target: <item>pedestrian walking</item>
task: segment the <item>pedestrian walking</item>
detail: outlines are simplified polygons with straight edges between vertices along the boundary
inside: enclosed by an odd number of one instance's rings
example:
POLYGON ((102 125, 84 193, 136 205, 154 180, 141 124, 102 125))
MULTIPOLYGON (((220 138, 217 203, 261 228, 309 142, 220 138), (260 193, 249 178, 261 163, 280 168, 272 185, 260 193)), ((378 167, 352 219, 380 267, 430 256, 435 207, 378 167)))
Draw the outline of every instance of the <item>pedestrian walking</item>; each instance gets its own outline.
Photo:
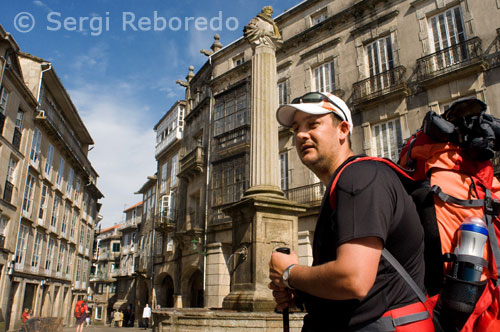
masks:
POLYGON ((148 329, 149 327, 149 321, 151 318, 151 309, 147 303, 146 304, 143 310, 143 323, 145 327, 145 329, 148 329))

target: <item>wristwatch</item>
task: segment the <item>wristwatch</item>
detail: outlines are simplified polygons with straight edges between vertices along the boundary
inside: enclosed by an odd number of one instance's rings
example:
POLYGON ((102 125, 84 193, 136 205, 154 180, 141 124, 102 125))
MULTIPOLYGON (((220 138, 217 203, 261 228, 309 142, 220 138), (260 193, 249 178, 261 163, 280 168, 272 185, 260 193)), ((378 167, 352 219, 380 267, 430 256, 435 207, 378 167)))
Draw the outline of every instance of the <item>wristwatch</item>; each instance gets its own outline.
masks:
POLYGON ((291 269, 297 264, 291 264, 291 265, 287 267, 284 271, 282 275, 282 278, 283 282, 287 288, 294 289, 289 283, 291 269))

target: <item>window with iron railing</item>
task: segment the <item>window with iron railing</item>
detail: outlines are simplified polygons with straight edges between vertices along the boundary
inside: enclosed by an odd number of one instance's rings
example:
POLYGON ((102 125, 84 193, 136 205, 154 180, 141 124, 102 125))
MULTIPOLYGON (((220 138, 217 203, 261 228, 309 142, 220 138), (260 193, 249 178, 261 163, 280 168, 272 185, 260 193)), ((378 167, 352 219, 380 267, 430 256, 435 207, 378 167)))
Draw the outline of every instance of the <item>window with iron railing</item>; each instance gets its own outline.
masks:
POLYGON ((372 147, 374 151, 373 155, 380 157, 392 159, 396 163, 399 157, 399 153, 403 143, 400 119, 398 118, 396 119, 387 121, 383 123, 377 124, 372 126, 372 147))
MULTIPOLYGON (((466 38, 462 17, 461 8, 458 6, 453 8, 449 9, 444 12, 434 16, 429 19, 429 24, 430 34, 432 38, 434 52, 446 49, 454 45, 464 42, 466 38)), ((452 63, 459 61, 462 57, 463 59, 465 50, 460 50, 456 48, 451 52, 442 52, 440 56, 435 58, 437 67, 443 67, 448 66, 452 63)))

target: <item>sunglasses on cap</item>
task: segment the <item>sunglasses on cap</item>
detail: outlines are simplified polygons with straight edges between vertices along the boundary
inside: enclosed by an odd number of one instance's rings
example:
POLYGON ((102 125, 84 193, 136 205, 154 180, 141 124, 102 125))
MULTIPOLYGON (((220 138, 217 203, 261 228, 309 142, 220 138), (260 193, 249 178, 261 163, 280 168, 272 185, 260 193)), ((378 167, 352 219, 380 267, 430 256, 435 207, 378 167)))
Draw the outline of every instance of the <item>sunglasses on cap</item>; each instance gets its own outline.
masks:
MULTIPOLYGON (((318 92, 309 92, 300 97, 294 98, 291 103, 292 104, 300 104, 315 103, 319 103, 325 101, 332 104, 334 106, 341 112, 343 116, 342 120, 347 121, 348 118, 342 108, 336 103, 327 96, 322 93, 318 92)), ((336 112, 331 111, 334 113, 336 112)))

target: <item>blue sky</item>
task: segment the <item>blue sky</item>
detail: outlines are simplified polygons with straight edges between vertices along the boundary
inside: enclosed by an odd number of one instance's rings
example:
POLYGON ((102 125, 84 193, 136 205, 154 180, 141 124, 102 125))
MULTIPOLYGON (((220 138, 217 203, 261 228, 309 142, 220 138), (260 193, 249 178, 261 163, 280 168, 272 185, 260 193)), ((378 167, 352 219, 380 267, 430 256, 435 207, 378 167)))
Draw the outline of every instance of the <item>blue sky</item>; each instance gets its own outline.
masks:
POLYGON ((184 79, 191 64, 198 70, 208 59, 198 51, 210 48, 215 33, 220 34, 222 44, 226 45, 242 36, 242 28, 266 5, 274 6, 274 17, 302 0, 232 0, 186 0, 182 1, 162 0, 95 0, 79 1, 57 0, 25 0, 11 1, 3 0, 0 21, 6 31, 12 34, 22 50, 51 62, 71 97, 95 142, 95 147, 88 155, 99 175, 98 186, 105 196, 101 211, 104 227, 122 221, 124 208, 141 200, 141 195, 133 195, 156 170, 154 155, 155 136, 153 127, 174 102, 184 98, 184 89, 174 83, 179 79, 184 79))

